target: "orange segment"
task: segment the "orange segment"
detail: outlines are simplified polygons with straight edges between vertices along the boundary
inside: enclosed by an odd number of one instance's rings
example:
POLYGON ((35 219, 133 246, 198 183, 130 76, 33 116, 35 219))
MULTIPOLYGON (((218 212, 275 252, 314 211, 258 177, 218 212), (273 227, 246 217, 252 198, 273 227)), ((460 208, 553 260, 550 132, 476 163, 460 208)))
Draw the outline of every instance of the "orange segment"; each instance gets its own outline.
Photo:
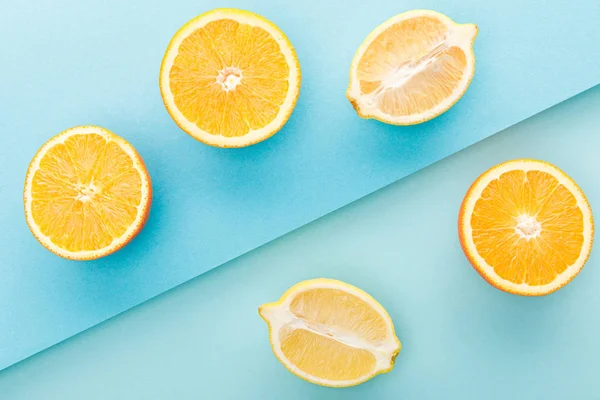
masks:
POLYGON ((129 143, 105 129, 97 127, 78 127, 66 131, 48 141, 40 150, 31 162, 26 181, 24 195, 27 221, 35 237, 47 248, 62 257, 74 259, 93 259, 112 253, 130 241, 141 228, 148 214, 151 196, 150 181, 146 170, 140 157, 129 143))
POLYGON ((464 94, 473 76, 475 60, 472 48, 477 31, 477 26, 470 24, 462 25, 456 24, 444 15, 429 10, 416 10, 404 13, 390 19, 374 30, 367 38, 357 52, 351 67, 347 96, 361 117, 378 119, 387 123, 405 125, 420 123, 435 117, 448 109, 464 94))
POLYGON ((591 250, 593 235, 593 220, 589 204, 579 187, 563 172, 546 163, 528 160, 516 160, 499 165, 483 174, 473 185, 463 201, 459 223, 459 235, 465 253, 477 271, 495 286, 510 292, 528 295, 547 294, 560 288, 572 279, 583 266, 591 250))
POLYGON ((168 110, 177 123, 189 134, 208 144, 226 147, 241 147, 265 139, 280 129, 289 117, 299 93, 300 71, 295 51, 285 36, 274 24, 257 15, 244 11, 229 9, 217 9, 197 17, 184 26, 175 36, 166 52, 161 71, 161 92, 168 110))
POLYGON ((325 386, 342 387, 356 385, 370 379, 378 374, 390 371, 401 346, 395 334, 393 323, 384 308, 370 296, 358 288, 339 281, 328 279, 315 279, 296 284, 285 293, 278 302, 267 304, 260 307, 259 313, 269 326, 271 345, 276 356, 292 373, 310 382, 325 386))

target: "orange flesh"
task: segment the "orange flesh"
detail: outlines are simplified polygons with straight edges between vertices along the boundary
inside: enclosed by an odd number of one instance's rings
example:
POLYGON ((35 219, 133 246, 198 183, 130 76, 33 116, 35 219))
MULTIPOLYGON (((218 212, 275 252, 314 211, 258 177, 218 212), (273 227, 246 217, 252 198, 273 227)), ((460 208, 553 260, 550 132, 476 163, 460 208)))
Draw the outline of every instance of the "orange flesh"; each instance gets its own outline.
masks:
POLYGON ((170 89, 177 107, 186 119, 210 134, 231 137, 243 136, 250 132, 264 127, 276 118, 286 98, 289 85, 288 79, 290 71, 289 67, 279 45, 271 35, 263 29, 227 19, 212 21, 191 34, 182 41, 170 72, 170 89))
POLYGON ((583 244, 583 215, 572 193, 549 174, 541 171, 524 171, 516 170, 502 174, 499 178, 489 183, 475 204, 470 223, 473 230, 473 242, 479 254, 495 271, 501 278, 518 284, 525 283, 531 286, 549 284, 569 266, 575 263, 581 252, 583 244), (518 226, 519 222, 525 219, 533 220, 539 224, 539 229, 530 230, 531 226, 518 226), (529 240, 519 233, 524 231, 529 240))
POLYGON ((466 56, 460 47, 448 47, 446 42, 449 36, 448 27, 437 19, 426 16, 420 16, 399 22, 383 31, 369 46, 363 55, 358 65, 358 77, 362 94, 372 94, 378 109, 387 114, 398 117, 419 114, 431 109, 450 96, 462 78, 466 67, 466 56))
POLYGON ((131 157, 116 143, 96 134, 83 134, 72 136, 50 148, 40 161, 40 167, 35 173, 32 180, 32 217, 43 235, 47 236, 55 245, 70 252, 97 250, 109 246, 114 239, 121 237, 135 221, 142 197, 140 172, 134 166, 131 157))
POLYGON ((311 289, 297 295, 291 303, 290 310, 296 317, 304 321, 306 328, 297 328, 291 323, 283 327, 279 333, 282 351, 289 361, 301 370, 318 377, 331 380, 351 380, 365 376, 374 370, 376 363, 375 357, 370 351, 352 346, 352 343, 345 343, 344 340, 368 342, 375 346, 388 338, 387 324, 383 318, 366 303, 357 297, 339 289, 311 289))

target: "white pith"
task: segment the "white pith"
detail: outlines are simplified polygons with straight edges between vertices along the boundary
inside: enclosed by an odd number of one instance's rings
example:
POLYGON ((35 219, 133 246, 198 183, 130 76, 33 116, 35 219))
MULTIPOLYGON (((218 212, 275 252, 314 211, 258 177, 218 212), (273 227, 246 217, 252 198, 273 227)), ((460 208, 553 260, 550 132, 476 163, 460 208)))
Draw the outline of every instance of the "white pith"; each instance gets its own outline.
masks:
POLYGON ((221 85, 222 89, 227 92, 235 90, 238 85, 242 82, 243 72, 238 68, 234 66, 229 66, 220 71, 216 79, 217 83, 221 85))
POLYGON ((517 217, 515 223, 515 232, 522 238, 528 241, 536 238, 541 235, 542 229, 542 223, 538 222, 535 216, 531 216, 526 214, 524 214, 517 217))
MULTIPOLYGON (((225 147, 241 147, 258 142, 268 137, 281 128, 289 116, 295 104, 299 92, 300 72, 295 51, 291 46, 289 41, 279 29, 272 23, 252 13, 228 9, 218 9, 200 16, 186 24, 173 38, 169 46, 169 50, 165 56, 161 70, 160 84, 165 103, 176 122, 188 133, 199 140, 210 145, 225 147), (183 40, 192 33, 213 21, 221 19, 231 19, 243 24, 259 27, 268 32, 278 43, 290 69, 288 92, 276 118, 265 126, 259 129, 250 130, 247 134, 237 137, 228 137, 204 131, 182 114, 175 105, 174 97, 169 84, 169 73, 178 54, 178 49, 183 40)), ((234 76, 225 86, 226 75, 223 80, 223 89, 228 92, 234 90, 243 78, 243 71, 232 65, 227 68, 240 70, 240 81, 234 76)))
MULTIPOLYGON (((93 259, 108 254, 114 249, 121 247, 130 240, 132 236, 141 225, 147 211, 150 193, 150 183, 146 174, 141 172, 145 170, 136 151, 129 143, 107 130, 96 126, 84 126, 69 129, 54 137, 42 147, 31 162, 27 175, 25 184, 24 197, 27 222, 34 235, 42 244, 53 252, 63 257, 72 259, 81 260, 93 259), (82 134, 96 134, 102 136, 107 142, 112 141, 116 142, 122 150, 129 155, 135 168, 140 171, 142 197, 137 207, 138 212, 134 221, 121 237, 113 239, 109 245, 99 249, 73 252, 62 248, 53 243, 50 238, 42 233, 37 223, 33 220, 32 205, 32 184, 35 173, 39 170, 40 162, 51 148, 58 144, 63 143, 70 137, 82 134)), ((77 200, 86 201, 91 201, 94 195, 95 185, 91 183, 88 187, 82 185, 77 200)))
POLYGON ((451 107, 467 90, 474 72, 475 64, 475 59, 472 48, 477 32, 476 26, 472 24, 457 24, 444 15, 430 10, 417 10, 404 13, 383 23, 368 36, 355 55, 350 74, 350 82, 347 94, 349 98, 356 102, 355 106, 362 117, 373 118, 400 125, 412 124, 428 120, 442 113, 451 107), (427 56, 413 64, 395 70, 382 82, 382 86, 372 93, 366 94, 362 93, 357 71, 359 62, 370 45, 379 35, 391 26, 403 20, 415 18, 420 16, 430 16, 443 22, 448 28, 448 34, 445 40, 437 45, 427 56), (393 116, 383 112, 378 108, 377 99, 386 89, 402 86, 412 77, 422 71, 435 61, 435 55, 451 47, 458 47, 464 51, 466 63, 461 79, 452 94, 433 108, 418 114, 403 116, 393 116))
MULTIPOLYGON (((593 225, 592 212, 586 199, 581 191, 572 180, 565 176, 563 172, 549 164, 532 160, 518 160, 500 165, 485 173, 471 190, 464 206, 464 213, 460 222, 464 235, 464 245, 467 251, 479 267, 481 273, 492 282, 499 282, 505 288, 514 293, 525 293, 534 295, 547 293, 552 290, 565 284, 581 270, 591 250, 593 239, 593 225), (577 260, 553 281, 547 284, 534 286, 525 283, 519 284, 503 279, 495 271, 479 254, 472 239, 473 231, 470 223, 475 204, 491 181, 499 178, 502 174, 512 170, 535 171, 540 171, 548 173, 554 177, 567 189, 573 194, 583 215, 583 242, 581 252, 577 260)), ((528 241, 540 235, 543 230, 543 225, 537 225, 534 216, 523 216, 515 221, 516 226, 521 223, 521 228, 525 227, 530 230, 530 235, 524 235, 515 228, 515 234, 523 237, 528 241)))
POLYGON ((296 291, 286 293, 285 299, 281 304, 277 303, 268 304, 262 309, 261 314, 268 322, 271 332, 271 343, 277 357, 295 374, 309 381, 329 386, 350 386, 360 383, 381 372, 389 370, 393 365, 393 357, 397 354, 401 347, 396 337, 391 320, 386 311, 377 303, 373 301, 370 297, 348 285, 341 286, 329 281, 323 281, 303 286, 296 291), (376 360, 376 364, 373 370, 366 376, 351 380, 344 381, 336 380, 329 380, 313 376, 301 370, 286 358, 281 349, 281 342, 278 334, 283 327, 288 327, 294 329, 302 329, 333 339, 350 347, 367 350, 373 354, 376 360), (379 343, 372 343, 349 332, 340 331, 331 327, 301 319, 290 311, 290 304, 299 293, 318 288, 341 289, 359 298, 369 304, 375 310, 388 322, 386 340, 379 343))

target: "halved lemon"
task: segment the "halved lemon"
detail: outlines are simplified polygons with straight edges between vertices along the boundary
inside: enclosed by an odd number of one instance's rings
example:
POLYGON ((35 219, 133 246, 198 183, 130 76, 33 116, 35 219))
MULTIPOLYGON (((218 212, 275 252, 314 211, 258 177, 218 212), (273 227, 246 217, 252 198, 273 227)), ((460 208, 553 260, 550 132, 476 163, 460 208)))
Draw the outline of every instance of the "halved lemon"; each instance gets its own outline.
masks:
POLYGON ((559 289, 572 280, 582 269, 591 251, 594 231, 592 212, 585 195, 575 182, 555 166, 541 161, 521 159, 503 163, 487 171, 476 180, 468 191, 461 206, 458 225, 460 242, 467 257, 477 272, 492 285, 507 292, 529 296, 546 295, 559 289))
POLYGON ((222 147, 243 147, 262 141, 279 131, 288 120, 299 96, 301 77, 299 62, 293 46, 283 32, 273 23, 254 13, 235 9, 215 9, 191 20, 176 33, 166 51, 160 70, 160 87, 164 103, 170 115, 183 130, 195 138, 207 144, 222 147))
POLYGON ((301 378, 316 384, 333 387, 344 387, 356 385, 366 381, 378 374, 390 371, 401 348, 401 344, 396 336, 391 318, 382 306, 368 294, 355 287, 340 281, 320 278, 299 283, 289 289, 278 302, 266 304, 259 308, 260 315, 268 324, 272 349, 277 357, 289 371, 301 378))
POLYGON ((475 61, 473 46, 478 30, 475 24, 457 24, 443 14, 428 10, 416 10, 403 13, 388 20, 375 29, 366 39, 357 51, 350 69, 350 82, 346 95, 361 118, 373 118, 389 124, 402 125, 411 125, 427 121, 443 113, 461 98, 467 89, 474 75, 475 61))
POLYGON ((54 253, 67 259, 82 260, 96 259, 114 252, 128 243, 141 230, 148 216, 151 202, 151 181, 142 159, 131 144, 108 130, 94 126, 80 126, 65 131, 49 140, 36 154, 30 164, 25 181, 24 198, 26 220, 32 233, 43 246, 54 253))

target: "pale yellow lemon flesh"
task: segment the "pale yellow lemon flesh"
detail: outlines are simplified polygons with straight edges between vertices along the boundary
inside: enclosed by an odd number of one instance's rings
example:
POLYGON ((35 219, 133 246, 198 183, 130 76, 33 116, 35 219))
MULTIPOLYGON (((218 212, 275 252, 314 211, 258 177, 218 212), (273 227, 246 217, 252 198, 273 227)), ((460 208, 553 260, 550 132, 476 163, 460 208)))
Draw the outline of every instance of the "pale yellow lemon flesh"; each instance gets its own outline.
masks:
POLYGON ((299 283, 288 290, 278 302, 260 306, 260 314, 269 326, 271 345, 276 356, 292 373, 310 382, 330 387, 343 387, 355 385, 370 379, 378 374, 390 371, 401 346, 395 334, 393 323, 384 308, 370 296, 358 288, 339 281, 328 279, 316 279, 299 283))
POLYGON ((390 19, 377 28, 368 36, 355 55, 350 72, 350 82, 347 92, 347 96, 360 116, 364 118, 374 118, 390 124, 409 125, 423 122, 431 119, 449 109, 466 92, 474 73, 475 59, 472 46, 477 33, 477 27, 472 24, 457 24, 442 14, 427 10, 414 10, 399 15, 390 19))

